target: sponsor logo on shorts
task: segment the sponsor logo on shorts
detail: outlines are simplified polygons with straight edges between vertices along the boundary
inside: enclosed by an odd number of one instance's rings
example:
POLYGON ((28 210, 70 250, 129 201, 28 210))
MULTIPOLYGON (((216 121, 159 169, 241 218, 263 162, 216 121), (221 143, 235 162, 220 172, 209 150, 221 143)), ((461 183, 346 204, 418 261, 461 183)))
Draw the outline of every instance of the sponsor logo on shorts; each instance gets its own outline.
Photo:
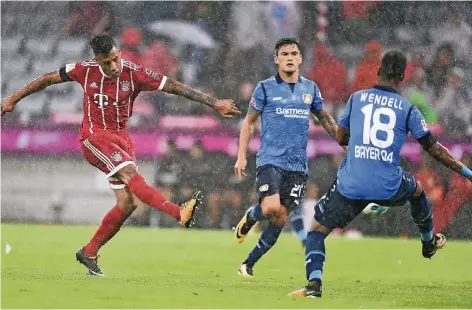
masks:
POLYGON ((312 102, 312 95, 310 94, 303 94, 303 100, 305 104, 311 104, 312 102))
POLYGON ((259 190, 261 192, 267 192, 269 188, 269 185, 267 184, 265 184, 261 186, 260 185, 259 190))
POLYGON ((121 90, 125 92, 129 91, 130 89, 130 82, 128 81, 122 81, 121 83, 120 81, 121 90))
POLYGON ((121 161, 122 160, 122 156, 120 152, 119 151, 115 151, 113 154, 112 152, 111 159, 117 162, 121 161))

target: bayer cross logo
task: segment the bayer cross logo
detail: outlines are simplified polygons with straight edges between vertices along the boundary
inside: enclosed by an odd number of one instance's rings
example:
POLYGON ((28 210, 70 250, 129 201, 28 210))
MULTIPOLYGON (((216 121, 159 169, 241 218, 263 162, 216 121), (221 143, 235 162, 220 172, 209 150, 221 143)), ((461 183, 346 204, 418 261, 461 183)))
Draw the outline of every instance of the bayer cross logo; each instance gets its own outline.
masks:
POLYGON ((303 100, 305 104, 311 104, 312 102, 312 95, 310 94, 303 94, 303 100))
POLYGON ((120 152, 118 151, 116 151, 112 153, 111 158, 113 161, 118 162, 122 160, 122 156, 120 152))

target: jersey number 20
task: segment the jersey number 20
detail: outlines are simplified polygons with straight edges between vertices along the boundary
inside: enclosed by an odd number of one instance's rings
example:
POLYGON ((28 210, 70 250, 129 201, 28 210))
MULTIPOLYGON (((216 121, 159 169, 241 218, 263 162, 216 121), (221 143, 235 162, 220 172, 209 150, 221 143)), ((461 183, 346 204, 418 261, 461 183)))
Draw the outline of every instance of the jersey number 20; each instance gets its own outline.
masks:
POLYGON ((365 116, 364 120, 363 137, 363 144, 371 144, 377 147, 382 148, 387 148, 391 146, 394 140, 394 129, 396 122, 396 115, 394 111, 388 108, 383 107, 376 109, 373 114, 373 104, 365 105, 361 110, 365 116), (385 141, 377 138, 377 132, 380 131, 386 132, 387 136, 385 141), (380 120, 382 114, 388 117, 388 123, 382 123, 380 120), (373 124, 371 125, 371 119, 373 124))

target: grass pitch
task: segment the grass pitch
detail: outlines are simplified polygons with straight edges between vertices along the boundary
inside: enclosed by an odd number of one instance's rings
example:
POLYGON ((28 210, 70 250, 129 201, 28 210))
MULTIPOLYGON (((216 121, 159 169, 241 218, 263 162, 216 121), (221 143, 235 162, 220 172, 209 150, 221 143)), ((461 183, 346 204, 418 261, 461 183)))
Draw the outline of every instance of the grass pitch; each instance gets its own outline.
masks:
POLYGON ((295 237, 289 234, 282 235, 278 243, 256 266, 254 279, 239 278, 236 273, 238 266, 255 244, 258 236, 249 236, 242 245, 234 242, 232 233, 194 230, 161 230, 125 228, 101 251, 100 263, 107 277, 89 277, 84 267, 75 261, 75 252, 93 234, 95 227, 24 225, 2 224, 2 279, 1 308, 358 308, 472 308, 472 243, 451 242, 431 260, 422 259, 420 242, 416 240, 374 239, 349 240, 328 237, 325 270, 323 299, 319 300, 287 297, 288 293, 305 284, 303 249, 295 237), (5 242, 12 246, 12 252, 5 254, 5 242))

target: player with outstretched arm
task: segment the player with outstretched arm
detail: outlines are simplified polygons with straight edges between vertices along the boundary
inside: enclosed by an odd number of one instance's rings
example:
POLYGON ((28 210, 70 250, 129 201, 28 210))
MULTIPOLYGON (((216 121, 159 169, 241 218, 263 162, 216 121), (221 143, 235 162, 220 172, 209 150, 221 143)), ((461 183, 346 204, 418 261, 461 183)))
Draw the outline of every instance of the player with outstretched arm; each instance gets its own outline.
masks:
POLYGON ((431 134, 420 111, 398 93, 406 67, 406 58, 401 52, 391 51, 383 56, 378 74, 378 84, 371 89, 361 90, 352 94, 340 119, 337 134, 338 143, 344 146, 348 145, 348 154, 338 168, 337 180, 326 194, 319 201, 315 207, 315 214, 306 242, 305 265, 308 284, 289 295, 315 298, 322 296, 322 273, 326 256, 325 239, 334 228, 345 228, 367 205, 373 203, 384 206, 402 206, 409 200, 412 219, 420 231, 423 257, 430 258, 446 244, 445 235, 433 232, 432 210, 421 184, 410 173, 405 171, 399 166, 400 152, 409 132, 431 156, 447 167, 472 181, 472 171, 454 158, 452 154, 431 134))
POLYGON ((179 82, 121 58, 120 50, 111 36, 106 34, 93 37, 90 43, 95 59, 65 65, 57 71, 44 74, 2 101, 1 106, 1 115, 11 112, 22 98, 39 91, 51 85, 73 81, 78 82, 84 90, 83 109, 83 121, 80 130, 80 137, 82 152, 86 160, 93 166, 104 172, 116 197, 116 204, 105 216, 100 226, 90 241, 76 253, 77 260, 85 266, 91 275, 104 275, 97 261, 99 249, 105 244, 118 232, 122 225, 137 207, 137 199, 173 217, 184 227, 189 227, 193 219, 195 209, 201 202, 202 196, 200 191, 195 192, 192 198, 179 206, 169 201, 156 189, 147 184, 137 170, 137 164, 133 142, 128 134, 127 123, 132 114, 134 101, 140 92, 159 90, 184 97, 211 107, 224 117, 229 118, 240 113, 232 100, 218 100, 179 82))

